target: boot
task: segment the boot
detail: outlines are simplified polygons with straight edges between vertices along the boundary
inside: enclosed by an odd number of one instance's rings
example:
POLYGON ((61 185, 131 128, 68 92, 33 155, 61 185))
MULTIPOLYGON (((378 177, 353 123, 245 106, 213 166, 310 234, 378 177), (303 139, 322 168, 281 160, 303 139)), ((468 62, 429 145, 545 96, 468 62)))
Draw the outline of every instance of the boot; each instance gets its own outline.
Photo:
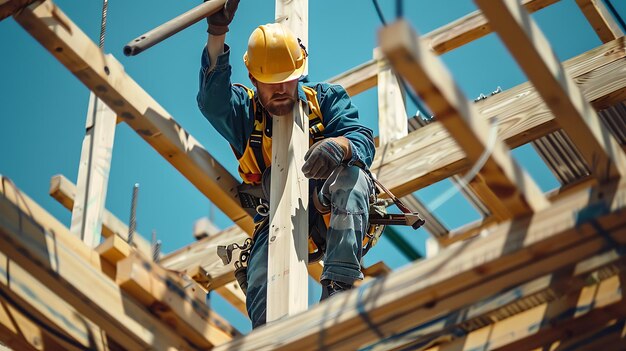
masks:
POLYGON ((322 292, 321 296, 320 301, 324 300, 342 291, 350 290, 354 286, 351 284, 325 279, 321 281, 322 288, 322 292))

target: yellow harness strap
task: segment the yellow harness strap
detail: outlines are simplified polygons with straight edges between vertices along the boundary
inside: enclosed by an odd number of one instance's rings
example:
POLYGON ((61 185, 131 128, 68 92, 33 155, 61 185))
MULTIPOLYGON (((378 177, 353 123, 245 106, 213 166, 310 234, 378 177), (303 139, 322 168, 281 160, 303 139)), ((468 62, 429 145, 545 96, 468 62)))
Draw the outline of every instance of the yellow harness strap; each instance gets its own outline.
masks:
MULTIPOLYGON (((254 91, 240 84, 233 84, 245 89, 253 104, 253 110, 255 115, 254 128, 243 153, 240 155, 233 149, 239 162, 239 173, 245 183, 257 185, 260 184, 263 171, 271 164, 272 137, 271 122, 268 117, 267 113, 257 107, 254 91)), ((315 89, 306 86, 302 86, 307 100, 308 109, 309 127, 310 145, 324 138, 323 137, 324 126, 320 107, 315 89)))

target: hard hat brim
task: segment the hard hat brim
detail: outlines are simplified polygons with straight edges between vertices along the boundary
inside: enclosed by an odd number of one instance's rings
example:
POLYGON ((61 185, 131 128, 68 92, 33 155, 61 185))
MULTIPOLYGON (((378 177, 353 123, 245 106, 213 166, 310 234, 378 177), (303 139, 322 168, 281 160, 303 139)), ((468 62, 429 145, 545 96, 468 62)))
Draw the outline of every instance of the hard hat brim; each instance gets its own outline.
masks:
POLYGON ((265 74, 257 72, 255 73, 249 71, 250 74, 257 80, 263 83, 270 84, 276 84, 298 79, 303 76, 306 66, 307 62, 306 58, 303 63, 300 67, 293 71, 269 74, 265 74))

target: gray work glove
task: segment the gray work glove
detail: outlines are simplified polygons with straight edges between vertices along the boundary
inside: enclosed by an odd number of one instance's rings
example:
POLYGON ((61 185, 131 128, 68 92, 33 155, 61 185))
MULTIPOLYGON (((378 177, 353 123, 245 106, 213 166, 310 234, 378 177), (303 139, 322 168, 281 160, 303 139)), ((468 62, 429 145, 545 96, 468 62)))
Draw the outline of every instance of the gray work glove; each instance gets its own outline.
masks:
POLYGON ((303 158, 305 162, 302 168, 302 170, 305 176, 310 179, 327 179, 330 175, 341 163, 346 155, 344 149, 335 138, 328 138, 320 141, 311 146, 303 158))
MULTIPOLYGON (((229 31, 228 25, 232 22, 240 0, 227 0, 223 8, 217 12, 212 15, 207 17, 208 27, 207 33, 214 35, 223 35, 229 31)), ((205 2, 208 0, 204 0, 205 2)))

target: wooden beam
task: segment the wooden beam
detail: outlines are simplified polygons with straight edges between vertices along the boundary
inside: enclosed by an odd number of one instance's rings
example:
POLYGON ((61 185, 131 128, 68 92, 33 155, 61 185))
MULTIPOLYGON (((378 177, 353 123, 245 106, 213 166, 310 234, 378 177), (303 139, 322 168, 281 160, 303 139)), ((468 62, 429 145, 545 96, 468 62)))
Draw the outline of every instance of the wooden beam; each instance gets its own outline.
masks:
POLYGON ((8 304, 4 298, 0 302, 0 350, 5 351, 19 350, 28 351, 44 351, 44 346, 49 346, 49 350, 64 350, 54 339, 48 337, 44 330, 12 305, 8 304))
POLYGON ((552 50, 549 43, 528 12, 515 0, 494 1, 490 0, 473 0, 481 9, 499 35, 510 52, 516 59, 528 78, 554 115, 558 124, 569 136, 594 176, 603 181, 626 175, 626 156, 620 146, 601 121, 596 112, 567 73, 552 50))
POLYGON ((572 293, 553 301, 538 306, 475 331, 466 336, 440 346, 427 349, 431 351, 449 351, 472 350, 485 348, 503 350, 529 350, 551 345, 555 340, 566 341, 573 336, 603 327, 612 319, 621 319, 626 317, 626 305, 621 291, 622 287, 619 276, 615 276, 601 282, 584 288, 580 291, 572 293))
MULTIPOLYGON (((211 281, 211 288, 215 290, 241 312, 247 315, 245 307, 245 295, 236 287, 237 283, 234 281, 233 267, 224 267, 217 255, 216 251, 218 245, 227 245, 234 242, 242 242, 249 236, 236 225, 209 239, 205 238, 162 257, 159 264, 169 269, 184 272, 198 265, 209 271, 208 277, 211 281), (218 237, 220 240, 215 241, 218 237)), ((75 191, 75 185, 62 175, 52 176, 49 194, 68 209, 72 209, 75 191)), ((104 213, 102 233, 108 240, 112 237, 126 238, 128 231, 128 227, 114 215, 105 209, 104 213)), ((136 232, 132 245, 137 247, 146 257, 151 257, 150 244, 136 232)))
POLYGON ((486 236, 448 247, 432 258, 391 273, 383 279, 378 279, 355 290, 330 299, 307 312, 253 331, 249 335, 215 348, 215 351, 237 348, 241 351, 250 350, 283 350, 295 348, 301 351, 325 348, 336 350, 357 349, 383 337, 396 334, 430 321, 441 313, 466 305, 481 298, 575 263, 605 250, 607 239, 617 245, 626 243, 625 217, 626 184, 601 186, 594 192, 581 192, 555 203, 550 207, 529 217, 505 223, 486 231, 486 236))
MULTIPOLYGON (((578 263, 574 266, 568 267, 555 271, 511 289, 486 298, 480 298, 474 301, 469 306, 455 310, 447 311, 442 315, 437 315, 434 320, 377 342, 368 347, 373 350, 406 350, 412 348, 421 349, 435 341, 445 346, 448 341, 460 338, 467 338, 474 331, 482 328, 493 327, 499 322, 541 305, 551 303, 565 295, 577 294, 592 281, 598 283, 614 277, 625 269, 626 256, 622 255, 615 250, 611 250, 578 263)), ((519 349, 531 349, 528 347, 519 349)))
MULTIPOLYGON (((465 157, 462 149, 452 141, 442 124, 435 121, 411 133, 406 137, 391 144, 386 150, 378 149, 371 169, 384 184, 398 196, 402 196, 456 174, 467 171, 471 165, 465 157)), ((496 120, 498 124, 498 136, 513 148, 559 129, 554 117, 530 83, 524 83, 480 102, 475 105, 485 120, 496 120)), ((567 61, 564 65, 580 86, 587 99, 597 108, 602 108, 626 99, 626 41, 624 37, 605 44, 567 61)))
POLYGON ((463 150, 470 164, 484 163, 478 168, 485 181, 487 196, 492 202, 485 203, 494 214, 500 215, 501 220, 537 211, 546 207, 548 203, 539 188, 532 179, 513 159, 507 146, 497 140, 497 125, 490 126, 479 114, 472 102, 465 97, 441 62, 424 46, 415 33, 405 21, 399 21, 382 28, 379 34, 381 49, 392 65, 407 81, 422 98, 439 121, 463 150))
MULTIPOLYGON (((306 310, 308 306, 308 277, 306 273, 308 262, 308 216, 309 180, 302 176, 302 167, 304 163, 304 156, 309 147, 309 120, 299 100, 294 106, 292 112, 284 116, 272 116, 272 164, 268 239, 267 289, 266 294, 267 300, 266 321, 271 322, 306 310)), ((276 21, 288 28, 307 45, 308 41, 308 0, 276 0, 276 21)))
POLYGON ((596 350, 609 351, 622 351, 626 342, 625 336, 626 332, 625 326, 626 320, 623 319, 618 321, 612 321, 600 327, 599 330, 593 328, 569 337, 565 340, 557 340, 550 345, 545 349, 554 350, 598 351, 596 350))
POLYGON ((370 60, 336 76, 328 79, 327 81, 332 84, 339 84, 345 89, 350 96, 354 96, 376 86, 378 82, 378 65, 376 60, 370 60))
POLYGON ((98 254, 89 248, 25 195, 12 186, 7 186, 10 180, 3 178, 0 200, 0 245, 4 254, 22 267, 88 319, 101 327, 108 335, 125 348, 134 349, 151 348, 165 350, 175 347, 185 350, 190 349, 190 345, 179 336, 175 334, 131 298, 97 268, 102 264, 98 254))
MULTIPOLYGON (((436 54, 440 55, 469 43, 488 34, 492 31, 487 21, 480 11, 475 11, 461 18, 424 35, 423 38, 436 54)), ((329 82, 342 85, 345 88, 349 95, 353 96, 376 86, 378 81, 376 65, 378 65, 374 59, 357 66, 332 78, 328 79, 329 82)), ((529 12, 534 12, 553 4, 560 0, 523 0, 523 4, 529 12)))
POLYGON ((379 50, 374 49, 374 57, 377 62, 378 70, 378 99, 379 133, 379 140, 378 147, 383 148, 390 142, 404 137, 408 134, 407 123, 407 115, 406 111, 404 93, 399 80, 387 61, 379 50))
POLYGON ((308 306, 308 277, 306 273, 308 262, 308 214, 309 182, 301 173, 305 153, 308 148, 308 119, 301 104, 296 103, 292 116, 273 116, 272 169, 268 242, 268 251, 267 322, 274 321, 283 317, 305 311, 308 306))
POLYGON ((224 343, 241 334, 229 326, 228 331, 218 328, 213 320, 211 312, 204 300, 198 300, 186 290, 182 286, 177 280, 156 264, 140 257, 134 253, 118 262, 116 281, 122 289, 134 297, 166 323, 178 334, 200 349, 208 349, 214 346, 224 343))
POLYGON ((108 186, 108 182, 117 118, 114 112, 91 92, 89 97, 85 131, 78 171, 77 189, 71 218, 70 232, 80 238, 90 247, 95 247, 100 244, 101 238, 102 219, 108 186))
POLYGON ((241 208, 236 190, 238 182, 198 141, 179 125, 167 111, 160 105, 131 78, 126 74, 122 65, 111 55, 103 55, 98 46, 51 1, 33 3, 13 18, 75 75, 148 143, 233 221, 249 234, 253 231, 254 225, 251 217, 241 208))
MULTIPOLYGON (((55 338, 54 344, 62 344, 64 349, 73 350, 108 350, 108 342, 104 334, 99 327, 79 313, 66 302, 41 283, 27 271, 0 252, 0 294, 4 302, 16 311, 12 314, 19 313, 36 325, 36 337, 27 337, 29 344, 33 344, 47 350, 53 349, 42 342, 43 338, 55 338)), ((18 334, 20 332, 17 327, 14 333, 18 334)))
MULTIPOLYGON (((179 125, 167 111, 162 107, 130 77, 125 73, 122 65, 111 55, 103 55, 98 47, 51 1, 31 5, 14 18, 22 26, 103 101, 108 105, 148 143, 178 170, 238 226, 250 236, 254 228, 252 218, 241 208, 236 188, 239 183, 198 141, 179 125)), ((310 274, 317 279, 321 274, 322 267, 320 263, 308 266, 310 274)))
POLYGON ((576 0, 577 4, 600 39, 601 41, 605 43, 618 38, 624 36, 624 33, 602 0, 576 0))
POLYGON ((36 1, 37 0, 2 0, 0 3, 0 21, 14 14, 21 9, 27 6, 36 1))
MULTIPOLYGON (((49 192, 50 196, 54 198, 68 210, 72 210, 76 192, 76 186, 70 181, 62 175, 56 175, 51 178, 49 192)), ((102 236, 108 238, 112 236, 117 236, 124 240, 127 240, 128 232, 128 226, 124 223, 108 210, 104 209, 102 223, 102 236)), ((151 257, 151 244, 136 231, 132 244, 147 257, 151 257)))

